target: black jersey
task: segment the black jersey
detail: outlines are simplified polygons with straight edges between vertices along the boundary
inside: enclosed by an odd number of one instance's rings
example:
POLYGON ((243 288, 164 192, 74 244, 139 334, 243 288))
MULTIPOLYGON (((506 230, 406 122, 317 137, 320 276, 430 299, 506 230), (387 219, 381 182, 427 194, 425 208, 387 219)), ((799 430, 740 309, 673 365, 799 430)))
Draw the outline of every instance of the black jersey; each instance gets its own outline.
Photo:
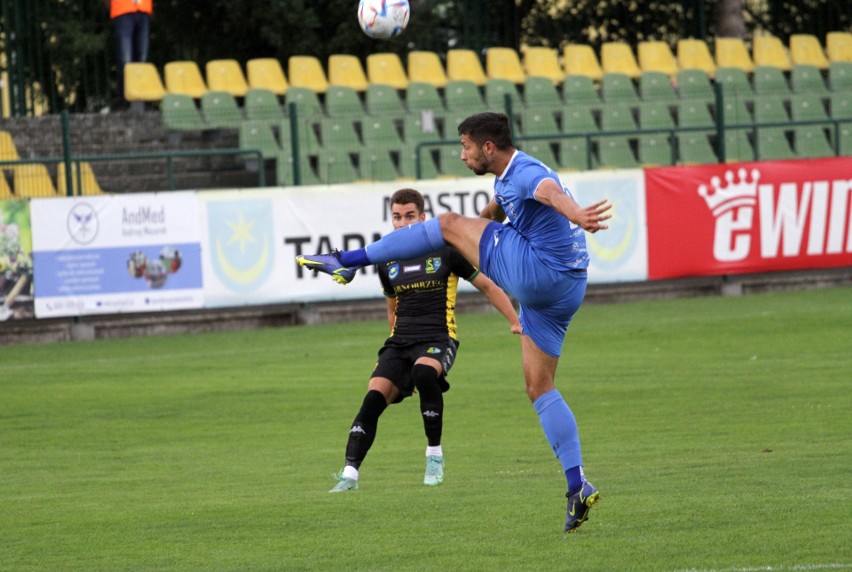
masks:
POLYGON ((426 339, 447 336, 457 340, 457 329, 455 315, 457 287, 459 276, 471 282, 480 272, 453 248, 446 247, 419 258, 405 261, 394 261, 377 265, 385 296, 397 298, 394 324, 391 337, 403 339, 426 339))

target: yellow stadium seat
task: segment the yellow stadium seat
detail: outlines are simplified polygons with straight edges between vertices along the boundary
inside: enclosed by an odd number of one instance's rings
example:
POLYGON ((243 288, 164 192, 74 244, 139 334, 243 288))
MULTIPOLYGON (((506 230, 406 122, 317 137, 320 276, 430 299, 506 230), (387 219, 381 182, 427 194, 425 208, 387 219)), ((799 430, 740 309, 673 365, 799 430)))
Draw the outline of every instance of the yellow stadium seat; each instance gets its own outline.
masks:
POLYGON ((585 76, 597 81, 601 80, 603 76, 603 72, 597 56, 591 46, 582 44, 570 44, 565 46, 563 53, 563 65, 565 73, 569 76, 576 75, 585 76))
POLYGON ((789 44, 791 60, 793 65, 806 64, 822 69, 828 69, 828 60, 817 37, 809 34, 795 34, 790 36, 789 44))
POLYGON ((779 38, 768 34, 755 35, 753 42, 753 59, 755 66, 768 66, 775 67, 784 71, 789 71, 791 68, 790 58, 785 47, 782 43, 779 38))
POLYGON ((132 62, 126 64, 124 68, 124 81, 125 99, 128 101, 161 101, 165 93, 165 88, 156 67, 153 64, 145 62, 132 62))
POLYGON ((647 71, 660 72, 670 76, 676 75, 678 70, 678 64, 668 44, 661 41, 644 41, 639 43, 638 48, 638 57, 639 65, 642 71, 647 71))
POLYGON ((826 36, 826 49, 829 60, 833 62, 852 62, 852 32, 841 32, 829 32, 826 36))
POLYGON ((329 84, 324 70, 320 61, 316 56, 306 55, 294 55, 289 58, 288 63, 288 74, 290 86, 307 88, 316 93, 325 93, 329 84))
POLYGON ((697 69, 706 73, 708 77, 714 78, 716 66, 706 42, 698 39, 680 39, 677 44, 677 53, 678 65, 681 70, 686 70, 697 69))
POLYGON ((487 78, 481 62, 477 54, 473 50, 467 49, 449 49, 447 53, 447 74, 448 80, 454 81, 459 80, 467 80, 472 82, 478 86, 483 86, 487 78))
POLYGON ((513 48, 501 47, 491 47, 486 50, 485 56, 486 62, 486 74, 489 79, 505 79, 517 84, 523 84, 526 77, 517 51, 513 48))
POLYGON ((257 88, 269 90, 279 96, 283 96, 286 92, 288 85, 286 77, 279 61, 274 58, 256 58, 247 61, 247 77, 248 83, 251 88, 257 88))
POLYGON ((407 62, 408 75, 410 83, 426 83, 431 84, 440 89, 445 88, 447 81, 447 76, 443 65, 437 53, 430 51, 412 51, 408 53, 407 62))
POLYGON ((206 65, 206 77, 209 90, 214 91, 221 91, 229 93, 235 97, 244 97, 248 89, 248 84, 240 64, 236 60, 230 59, 210 60, 206 65))
MULTIPOLYGON (((97 181, 90 163, 85 161, 79 162, 72 162, 72 191, 74 195, 96 195, 103 194, 101 187, 97 181)), ((66 195, 67 185, 65 163, 61 161, 57 166, 57 188, 60 195, 66 195)))
POLYGON ((328 59, 328 77, 329 85, 334 86, 350 87, 358 92, 363 92, 367 90, 368 82, 366 74, 360 60, 356 56, 347 54, 331 54, 328 59))
POLYGON ((6 131, 0 131, 0 161, 16 161, 20 159, 19 154, 10 133, 6 131))
POLYGON ((549 79, 556 85, 560 85, 565 78, 565 74, 559 63, 557 50, 549 47, 528 47, 524 52, 523 60, 524 68, 527 77, 545 77, 549 79))
POLYGON ((754 64, 745 44, 741 39, 735 38, 717 37, 715 41, 715 55, 717 68, 730 67, 737 68, 747 73, 752 73, 754 70, 754 64))
POLYGON ((601 67, 605 73, 621 73, 633 79, 640 77, 641 71, 630 45, 625 42, 616 41, 614 42, 605 42, 601 48, 601 67))
POLYGON ((200 99, 208 90, 207 86, 196 63, 192 61, 174 61, 168 63, 164 66, 165 86, 168 93, 188 95, 195 99, 200 99))
POLYGON ((389 85, 398 90, 405 90, 409 81, 401 60, 398 54, 394 53, 375 53, 367 56, 367 75, 368 79, 371 84, 378 84, 389 85))
POLYGON ((0 168, 0 201, 5 200, 14 200, 15 196, 12 194, 11 189, 8 184, 5 177, 5 170, 0 168))
POLYGON ((27 163, 29 164, 17 165, 12 168, 14 192, 17 198, 30 198, 51 197, 58 196, 57 192, 46 166, 41 163, 27 163))

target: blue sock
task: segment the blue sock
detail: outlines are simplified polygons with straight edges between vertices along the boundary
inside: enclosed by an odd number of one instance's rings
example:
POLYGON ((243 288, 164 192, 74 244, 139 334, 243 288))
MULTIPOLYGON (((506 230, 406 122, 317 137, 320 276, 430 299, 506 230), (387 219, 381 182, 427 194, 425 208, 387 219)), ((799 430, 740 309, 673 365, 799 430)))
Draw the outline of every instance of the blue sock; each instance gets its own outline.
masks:
POLYGON ((580 488, 582 476, 582 459, 577 425, 573 414, 557 389, 553 389, 538 397, 533 405, 539 416, 541 424, 547 439, 565 471, 569 486, 569 493, 580 488), (580 484, 576 484, 575 478, 580 478, 580 484))
POLYGON ((568 490, 569 494, 573 494, 581 489, 582 486, 585 479, 584 476, 582 466, 575 466, 565 471, 566 478, 568 482, 568 490))
MULTIPOLYGON (((376 242, 369 244, 365 249, 370 264, 374 264, 398 260, 405 260, 417 257, 446 246, 440 227, 440 221, 435 217, 422 223, 414 224, 401 228, 384 236, 376 242)), ((342 257, 340 262, 347 264, 342 257)))
POLYGON ((339 257, 341 264, 348 268, 361 267, 366 266, 370 264, 365 248, 360 248, 355 250, 341 252, 339 257))

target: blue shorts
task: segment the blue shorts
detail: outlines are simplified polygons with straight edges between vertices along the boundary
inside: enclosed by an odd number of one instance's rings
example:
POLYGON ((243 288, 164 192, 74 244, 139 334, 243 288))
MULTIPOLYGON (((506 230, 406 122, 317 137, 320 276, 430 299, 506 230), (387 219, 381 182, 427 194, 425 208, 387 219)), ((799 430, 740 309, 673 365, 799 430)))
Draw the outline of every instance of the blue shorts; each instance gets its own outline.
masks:
POLYGON ((486 228, 482 235, 479 248, 480 258, 480 270, 504 290, 520 302, 520 318, 524 336, 529 336, 542 351, 554 357, 559 357, 567 328, 573 316, 580 306, 585 294, 587 279, 587 270, 556 271, 545 265, 526 239, 513 228, 493 221, 486 228))

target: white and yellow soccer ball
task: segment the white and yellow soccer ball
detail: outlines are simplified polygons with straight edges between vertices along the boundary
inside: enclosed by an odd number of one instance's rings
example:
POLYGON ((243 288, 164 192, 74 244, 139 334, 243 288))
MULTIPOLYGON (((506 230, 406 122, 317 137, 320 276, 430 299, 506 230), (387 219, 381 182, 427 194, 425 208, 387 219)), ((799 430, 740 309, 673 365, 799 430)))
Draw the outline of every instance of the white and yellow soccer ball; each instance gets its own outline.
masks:
POLYGON ((410 6, 408 0, 360 0, 358 11, 358 19, 361 29, 370 37, 376 39, 388 39, 399 35, 407 26, 410 14, 410 6))

